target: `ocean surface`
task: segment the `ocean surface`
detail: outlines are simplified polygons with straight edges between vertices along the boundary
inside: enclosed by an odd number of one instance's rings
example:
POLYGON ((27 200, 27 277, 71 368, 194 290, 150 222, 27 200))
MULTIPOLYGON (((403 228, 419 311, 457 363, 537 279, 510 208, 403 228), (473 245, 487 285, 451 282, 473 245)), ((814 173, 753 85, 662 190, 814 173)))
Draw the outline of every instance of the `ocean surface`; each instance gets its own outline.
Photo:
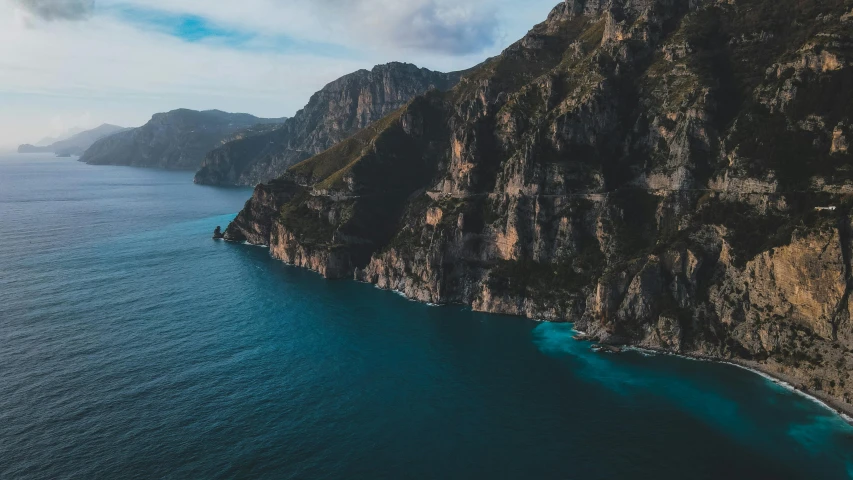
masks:
POLYGON ((118 167, 96 167, 41 155, 0 157, 0 479, 660 479, 853 479, 853 429, 830 411, 755 374, 735 367, 663 356, 593 354, 586 344, 570 341, 571 327, 474 313, 460 307, 428 307, 350 280, 333 282, 271 260, 266 249, 211 241, 213 228, 226 225, 250 195, 250 190, 194 186, 191 174, 118 167))

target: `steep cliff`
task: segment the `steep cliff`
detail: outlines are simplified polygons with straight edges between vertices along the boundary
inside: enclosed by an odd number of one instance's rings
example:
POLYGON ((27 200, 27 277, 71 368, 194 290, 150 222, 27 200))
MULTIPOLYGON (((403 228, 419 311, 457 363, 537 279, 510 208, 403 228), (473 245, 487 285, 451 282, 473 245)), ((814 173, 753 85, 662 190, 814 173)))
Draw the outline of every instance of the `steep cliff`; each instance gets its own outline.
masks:
POLYGON ((147 124, 141 127, 127 130, 99 140, 86 150, 79 161, 94 165, 115 165, 163 168, 177 170, 194 170, 198 168, 207 152, 234 138, 239 131, 246 136, 258 135, 267 131, 266 125, 282 123, 285 119, 261 119, 248 114, 230 113, 213 110, 203 112, 181 109, 170 112, 155 114, 147 124))
POLYGON ((853 112, 853 0, 570 0, 559 4, 546 20, 501 54, 469 74, 450 92, 432 91, 328 150, 291 168, 275 184, 282 195, 269 196, 264 185, 226 232, 227 237, 270 245, 272 256, 338 278, 356 278, 425 302, 469 304, 477 310, 574 323, 602 343, 626 344, 741 362, 790 380, 837 405, 853 411, 853 323, 851 319, 851 209, 853 205, 853 155, 849 150, 853 112))
POLYGON ((409 100, 433 88, 444 91, 457 84, 462 74, 436 72, 401 63, 390 63, 350 74, 331 83, 313 95, 308 104, 280 128, 262 135, 239 139, 225 144, 208 154, 195 178, 196 183, 214 185, 242 185, 253 186, 280 176, 291 166, 326 150, 363 128, 405 105, 409 100))

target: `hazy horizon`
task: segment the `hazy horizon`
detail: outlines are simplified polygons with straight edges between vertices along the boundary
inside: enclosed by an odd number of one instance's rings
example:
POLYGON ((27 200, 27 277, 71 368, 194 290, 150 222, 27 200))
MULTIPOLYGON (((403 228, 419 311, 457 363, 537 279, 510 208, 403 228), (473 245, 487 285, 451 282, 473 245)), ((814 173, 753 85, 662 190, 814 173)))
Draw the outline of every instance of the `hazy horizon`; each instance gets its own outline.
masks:
POLYGON ((467 69, 498 53, 544 19, 559 0, 532 0, 523 4, 509 0, 354 0, 343 4, 337 0, 245 0, 239 3, 191 0, 0 0, 0 40, 15 47, 0 51, 0 152, 13 150, 20 144, 37 142, 46 137, 57 137, 73 128, 89 129, 105 123, 128 127, 142 126, 155 113, 182 108, 248 113, 261 117, 289 117, 304 106, 315 91, 344 74, 396 60, 440 71, 467 69))

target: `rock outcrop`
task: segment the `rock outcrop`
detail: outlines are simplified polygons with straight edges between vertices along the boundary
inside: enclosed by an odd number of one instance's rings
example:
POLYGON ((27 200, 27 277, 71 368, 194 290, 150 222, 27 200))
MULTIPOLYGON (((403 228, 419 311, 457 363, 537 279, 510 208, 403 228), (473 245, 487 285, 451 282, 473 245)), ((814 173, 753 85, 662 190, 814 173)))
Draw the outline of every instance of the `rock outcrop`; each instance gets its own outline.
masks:
POLYGON ((424 302, 467 304, 478 310, 556 321, 571 321, 603 345, 631 345, 740 362, 797 382, 817 395, 850 410, 853 393, 853 324, 851 320, 853 155, 848 150, 853 103, 849 4, 842 0, 692 0, 570 0, 559 4, 545 21, 504 52, 468 74, 449 92, 431 91, 319 155, 299 163, 272 184, 259 186, 239 218, 227 228, 226 237, 270 245, 273 256, 335 278, 356 278, 424 302))
POLYGON ((280 128, 258 135, 247 136, 227 143, 209 153, 195 177, 195 183, 211 185, 239 185, 252 186, 279 177, 291 166, 324 151, 372 123, 403 106, 414 97, 434 88, 445 91, 457 84, 462 73, 441 73, 402 63, 391 63, 347 75, 331 83, 313 95, 308 104, 280 128))
POLYGON ((183 109, 155 114, 147 124, 141 127, 123 131, 97 141, 81 156, 80 161, 93 165, 113 165, 161 168, 175 170, 196 170, 200 165, 206 153, 238 135, 250 136, 262 134, 269 130, 269 126, 281 124, 286 119, 261 119, 248 114, 223 112, 215 110, 202 112, 183 109))

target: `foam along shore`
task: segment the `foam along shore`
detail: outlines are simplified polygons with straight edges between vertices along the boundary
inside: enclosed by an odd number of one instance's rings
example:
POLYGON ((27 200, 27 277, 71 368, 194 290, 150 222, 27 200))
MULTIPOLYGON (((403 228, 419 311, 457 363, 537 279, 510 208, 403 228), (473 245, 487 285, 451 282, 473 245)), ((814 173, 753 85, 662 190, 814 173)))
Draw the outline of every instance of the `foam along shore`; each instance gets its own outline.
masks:
MULTIPOLYGON (((839 402, 820 393, 796 387, 796 381, 790 377, 781 373, 761 369, 762 365, 756 362, 730 359, 723 359, 707 356, 683 354, 665 350, 629 345, 625 345, 618 349, 608 350, 608 353, 635 352, 645 356, 656 355, 664 355, 677 357, 690 360, 718 363, 734 366, 754 373, 790 391, 800 395, 837 414, 849 424, 853 426, 853 407, 839 402)), ((573 329, 573 340, 591 342, 596 340, 585 332, 573 329)), ((591 349, 597 352, 601 352, 601 346, 597 344, 592 344, 591 349)))
POLYGON ((769 381, 803 397, 838 415, 849 424, 853 426, 853 410, 851 406, 842 404, 817 392, 808 391, 795 386, 795 381, 786 375, 761 369, 761 364, 754 362, 731 360, 725 360, 712 357, 674 353, 669 351, 652 349, 634 346, 625 346, 622 351, 631 351, 646 355, 664 355, 677 357, 690 360, 726 364, 749 371, 762 377, 769 381))
MULTIPOLYGON (((621 353, 627 351, 633 351, 644 354, 658 354, 674 356, 686 359, 726 364, 738 367, 759 375, 774 383, 811 400, 825 408, 837 414, 849 424, 853 426, 853 407, 842 403, 818 392, 806 391, 805 389, 796 387, 796 381, 786 375, 761 368, 761 363, 696 355, 692 355, 629 345, 621 346, 594 344, 590 347, 597 353, 621 353)), ((431 307, 448 306, 438 304, 421 302, 408 296, 402 291, 391 289, 387 289, 374 285, 377 289, 390 292, 400 296, 412 302, 424 304, 431 307)), ((597 340, 586 332, 573 329, 573 340, 591 342, 597 340)), ((259 245, 244 241, 244 245, 266 248, 271 248, 267 245, 259 245)), ((291 263, 282 262, 289 266, 302 268, 291 263)), ((534 321, 545 322, 547 321, 532 319, 534 321)))

